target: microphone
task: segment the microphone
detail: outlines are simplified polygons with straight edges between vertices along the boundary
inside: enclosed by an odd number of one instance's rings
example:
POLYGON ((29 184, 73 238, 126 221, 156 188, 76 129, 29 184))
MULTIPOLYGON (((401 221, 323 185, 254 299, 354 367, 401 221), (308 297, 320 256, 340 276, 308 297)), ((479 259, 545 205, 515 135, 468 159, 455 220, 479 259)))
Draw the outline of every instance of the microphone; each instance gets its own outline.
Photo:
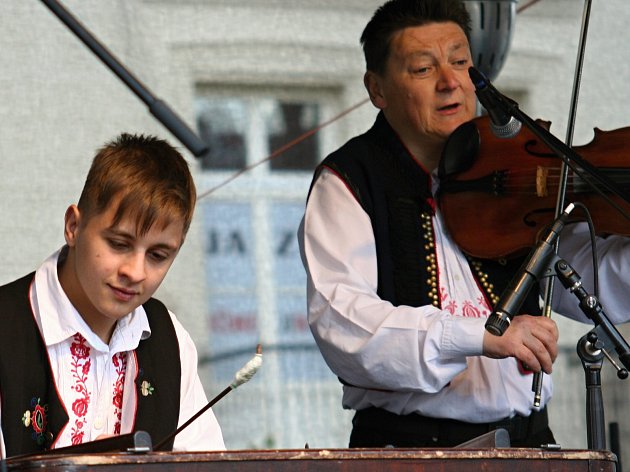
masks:
POLYGON ((475 92, 481 105, 486 109, 491 120, 490 127, 494 135, 500 138, 513 138, 518 134, 521 128, 522 124, 508 112, 508 106, 515 103, 501 94, 482 73, 473 67, 468 68, 470 78, 476 90, 475 92))
POLYGON ((485 329, 493 335, 501 336, 509 326, 512 319, 517 313, 534 284, 538 281, 546 270, 551 259, 555 252, 554 245, 567 220, 570 213, 574 208, 574 204, 570 203, 562 214, 554 221, 545 238, 537 244, 503 293, 498 303, 486 322, 485 329))

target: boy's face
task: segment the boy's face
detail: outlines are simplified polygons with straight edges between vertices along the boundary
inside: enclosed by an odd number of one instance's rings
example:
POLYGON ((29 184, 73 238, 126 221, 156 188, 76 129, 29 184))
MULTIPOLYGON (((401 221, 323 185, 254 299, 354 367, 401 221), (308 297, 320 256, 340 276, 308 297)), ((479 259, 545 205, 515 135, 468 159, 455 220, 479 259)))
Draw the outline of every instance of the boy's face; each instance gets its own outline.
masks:
POLYGON ((69 248, 67 259, 59 269, 59 278, 62 286, 70 300, 86 322, 101 339, 108 343, 117 321, 148 300, 158 288, 175 258, 184 239, 183 221, 177 219, 163 229, 156 222, 145 235, 136 235, 136 222, 130 217, 123 217, 117 226, 111 227, 117 208, 117 203, 104 212, 86 219, 75 205, 69 206, 65 218, 65 238, 69 248))

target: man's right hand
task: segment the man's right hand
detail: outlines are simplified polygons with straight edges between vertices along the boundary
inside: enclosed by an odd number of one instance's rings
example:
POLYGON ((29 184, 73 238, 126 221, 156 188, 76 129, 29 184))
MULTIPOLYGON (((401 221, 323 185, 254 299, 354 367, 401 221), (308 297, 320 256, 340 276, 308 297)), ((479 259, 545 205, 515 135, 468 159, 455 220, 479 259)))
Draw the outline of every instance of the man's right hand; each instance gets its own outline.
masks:
POLYGON ((497 336, 485 331, 483 341, 483 354, 492 358, 499 358, 514 357, 524 363, 527 367, 535 372, 542 370, 548 374, 552 372, 552 365, 557 356, 557 343, 559 334, 556 323, 552 319, 542 316, 520 315, 514 317, 502 336, 497 336))

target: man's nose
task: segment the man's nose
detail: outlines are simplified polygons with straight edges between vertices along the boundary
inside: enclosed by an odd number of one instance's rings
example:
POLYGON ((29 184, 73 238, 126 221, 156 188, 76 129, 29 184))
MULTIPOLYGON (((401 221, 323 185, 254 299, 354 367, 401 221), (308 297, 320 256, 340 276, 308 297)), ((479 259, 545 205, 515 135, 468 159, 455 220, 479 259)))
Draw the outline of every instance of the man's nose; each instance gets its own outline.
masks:
POLYGON ((449 67, 440 67, 438 72, 439 74, 437 85, 439 91, 452 90, 459 86, 459 79, 457 75, 453 69, 449 67))
POLYGON ((136 282, 144 280, 146 276, 145 263, 145 257, 143 253, 139 252, 135 252, 128 255, 125 259, 123 263, 120 268, 120 273, 127 278, 132 281, 136 282))

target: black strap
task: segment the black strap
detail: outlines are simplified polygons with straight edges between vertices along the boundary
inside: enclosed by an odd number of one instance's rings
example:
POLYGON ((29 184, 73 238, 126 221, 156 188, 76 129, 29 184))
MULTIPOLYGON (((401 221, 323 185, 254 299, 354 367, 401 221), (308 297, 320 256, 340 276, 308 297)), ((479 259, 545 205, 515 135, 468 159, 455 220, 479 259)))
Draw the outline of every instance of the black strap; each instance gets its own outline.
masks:
MULTIPOLYGON (((426 417, 418 414, 398 415, 380 408, 372 407, 357 411, 353 421, 353 435, 362 437, 369 436, 369 431, 375 431, 381 437, 389 435, 392 439, 389 444, 400 447, 410 447, 415 440, 420 445, 430 445, 451 447, 500 428, 507 429, 512 443, 522 443, 548 429, 548 418, 546 408, 539 411, 534 411, 527 417, 517 415, 513 417, 490 423, 471 423, 450 419, 426 417), (409 443, 400 443, 400 438, 408 438, 409 443)), ((381 447, 388 445, 383 443, 381 447)))

